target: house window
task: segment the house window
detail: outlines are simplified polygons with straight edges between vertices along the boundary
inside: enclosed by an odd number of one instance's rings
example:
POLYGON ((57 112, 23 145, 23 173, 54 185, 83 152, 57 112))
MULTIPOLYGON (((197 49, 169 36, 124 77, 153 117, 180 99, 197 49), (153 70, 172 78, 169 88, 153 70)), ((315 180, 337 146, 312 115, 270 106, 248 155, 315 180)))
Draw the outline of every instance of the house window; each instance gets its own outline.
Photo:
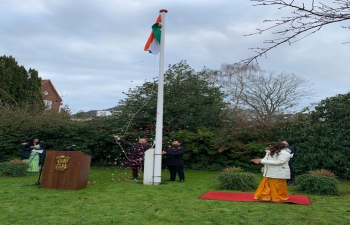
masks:
POLYGON ((44 100, 45 110, 50 110, 52 106, 52 101, 50 101, 44 100))

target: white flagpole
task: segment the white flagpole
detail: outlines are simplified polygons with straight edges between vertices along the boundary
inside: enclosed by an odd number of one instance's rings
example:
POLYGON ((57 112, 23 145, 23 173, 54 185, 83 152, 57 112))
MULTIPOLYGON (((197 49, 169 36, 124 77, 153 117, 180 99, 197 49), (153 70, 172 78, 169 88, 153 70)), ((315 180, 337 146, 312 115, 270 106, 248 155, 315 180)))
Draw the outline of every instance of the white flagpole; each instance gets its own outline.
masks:
POLYGON ((158 87, 157 108, 156 125, 155 148, 154 172, 153 185, 159 185, 161 182, 161 175, 162 153, 162 141, 163 137, 162 133, 163 129, 163 112, 164 78, 164 53, 165 31, 165 15, 168 11, 166 9, 162 9, 159 11, 161 14, 161 32, 160 49, 159 66, 158 87))

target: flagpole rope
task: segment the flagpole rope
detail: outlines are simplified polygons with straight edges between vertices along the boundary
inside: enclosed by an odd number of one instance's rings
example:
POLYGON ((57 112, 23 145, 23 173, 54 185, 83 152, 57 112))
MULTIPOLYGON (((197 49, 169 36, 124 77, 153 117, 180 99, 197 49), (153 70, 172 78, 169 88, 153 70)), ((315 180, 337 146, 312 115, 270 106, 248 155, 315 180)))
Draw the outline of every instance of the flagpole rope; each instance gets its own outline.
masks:
POLYGON ((146 105, 149 101, 154 93, 154 89, 155 85, 153 85, 150 96, 148 98, 144 104, 137 110, 135 114, 133 114, 133 115, 129 121, 124 133, 124 137, 132 121, 137 114, 141 111, 144 106, 146 106, 146 105))
MULTIPOLYGON (((125 136, 128 129, 131 124, 131 123, 136 115, 141 111, 144 106, 146 106, 149 101, 155 92, 154 91, 156 85, 153 85, 150 96, 148 97, 146 101, 136 112, 131 118, 128 123, 126 128, 125 129, 123 136, 125 136)), ((129 160, 126 153, 124 149, 118 141, 116 139, 117 144, 119 145, 123 152, 127 160, 129 160)), ((154 55, 154 77, 156 74, 156 68, 155 70, 156 64, 156 55, 154 55)), ((153 147, 154 145, 154 141, 152 146, 153 147)))

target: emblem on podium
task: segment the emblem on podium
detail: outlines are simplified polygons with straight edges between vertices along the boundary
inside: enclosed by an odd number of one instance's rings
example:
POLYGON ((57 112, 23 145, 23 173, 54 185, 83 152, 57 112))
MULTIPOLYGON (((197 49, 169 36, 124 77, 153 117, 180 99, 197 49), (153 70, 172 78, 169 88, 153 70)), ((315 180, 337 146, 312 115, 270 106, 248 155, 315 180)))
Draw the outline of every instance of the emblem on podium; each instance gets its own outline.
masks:
POLYGON ((56 159, 56 164, 55 169, 58 171, 64 171, 68 169, 68 164, 67 166, 69 159, 70 161, 70 157, 64 156, 57 156, 56 159))

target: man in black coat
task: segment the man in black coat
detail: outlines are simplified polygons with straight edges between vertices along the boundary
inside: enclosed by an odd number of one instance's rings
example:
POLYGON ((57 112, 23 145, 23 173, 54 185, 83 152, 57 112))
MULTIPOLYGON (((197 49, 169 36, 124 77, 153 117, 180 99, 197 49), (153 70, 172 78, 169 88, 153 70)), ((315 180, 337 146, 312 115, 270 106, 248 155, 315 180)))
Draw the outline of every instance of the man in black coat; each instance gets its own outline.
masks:
POLYGON ((177 140, 172 141, 172 146, 167 148, 165 152, 164 150, 161 154, 166 155, 166 163, 168 167, 170 173, 170 177, 169 181, 175 181, 176 177, 176 174, 178 174, 180 183, 185 181, 183 165, 184 165, 183 155, 186 151, 186 149, 182 146, 182 142, 177 140))
POLYGON ((291 140, 285 140, 283 141, 282 141, 287 148, 290 149, 291 153, 290 152, 291 156, 291 157, 289 161, 290 173, 290 179, 287 180, 288 187, 289 186, 293 186, 295 182, 295 175, 293 169, 293 159, 295 152, 296 154, 296 149, 293 145, 294 142, 291 140))
POLYGON ((122 139, 118 136, 114 136, 117 142, 126 146, 130 147, 130 152, 126 155, 129 155, 127 157, 126 164, 130 165, 133 177, 133 180, 138 180, 139 176, 138 171, 143 168, 144 162, 144 155, 145 151, 146 151, 152 147, 152 145, 147 143, 147 139, 145 138, 139 138, 139 141, 136 143, 130 143, 122 139))

